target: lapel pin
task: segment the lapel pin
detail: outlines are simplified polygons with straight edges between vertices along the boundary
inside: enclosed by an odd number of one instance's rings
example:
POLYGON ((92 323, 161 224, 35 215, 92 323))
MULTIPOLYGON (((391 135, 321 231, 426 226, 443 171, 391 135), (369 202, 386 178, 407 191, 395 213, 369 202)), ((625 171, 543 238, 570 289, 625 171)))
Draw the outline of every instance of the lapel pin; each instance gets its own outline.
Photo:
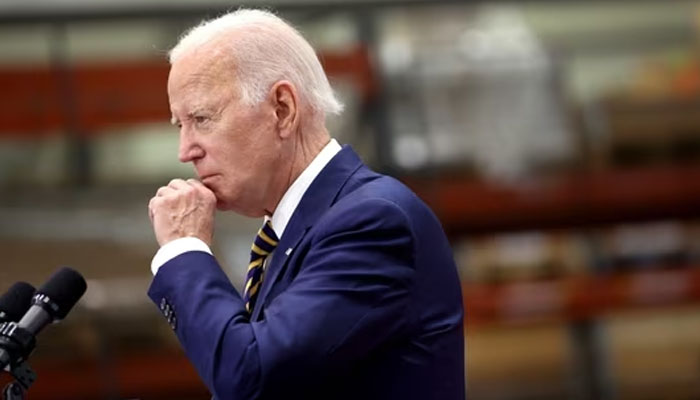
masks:
POLYGON ((293 249, 292 248, 288 248, 285 252, 286 256, 289 256, 291 253, 293 249))

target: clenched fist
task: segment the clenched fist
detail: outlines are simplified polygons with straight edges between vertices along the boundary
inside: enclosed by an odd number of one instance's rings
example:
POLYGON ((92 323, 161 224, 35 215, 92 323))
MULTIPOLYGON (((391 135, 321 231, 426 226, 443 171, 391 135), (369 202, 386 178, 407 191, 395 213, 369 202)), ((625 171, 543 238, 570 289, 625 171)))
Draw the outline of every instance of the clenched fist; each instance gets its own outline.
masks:
POLYGON ((213 237, 214 215, 216 204, 216 198, 213 192, 197 180, 191 179, 186 180, 174 179, 166 186, 159 188, 156 194, 149 202, 149 214, 157 241, 161 246, 173 240, 187 236, 196 237, 203 241, 211 247, 213 237))

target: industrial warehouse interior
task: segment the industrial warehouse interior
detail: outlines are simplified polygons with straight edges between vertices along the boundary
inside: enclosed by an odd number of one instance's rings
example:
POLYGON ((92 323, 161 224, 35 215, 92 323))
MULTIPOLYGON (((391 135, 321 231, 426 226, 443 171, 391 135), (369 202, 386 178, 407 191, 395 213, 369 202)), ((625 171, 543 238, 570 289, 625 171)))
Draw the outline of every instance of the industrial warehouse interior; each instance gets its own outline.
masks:
MULTIPOLYGON (((156 189, 176 177, 196 177, 191 165, 178 162, 178 130, 171 125, 166 85, 169 68, 167 53, 188 27, 241 6, 267 8, 293 23, 313 45, 346 111, 327 120, 331 137, 351 146, 374 169, 403 181, 433 209, 448 235, 459 271, 464 305, 467 396, 470 400, 576 399, 581 400, 700 399, 700 1, 453 1, 387 0, 159 1, 3 0, 0 9, 0 292, 19 279, 39 286, 59 265, 75 268, 87 278, 88 290, 67 319, 43 332, 29 362, 39 377, 29 392, 29 399, 211 399, 172 331, 146 293, 152 280, 151 261, 158 248, 148 216, 148 202, 156 189)), ((235 287, 243 287, 250 245, 261 221, 226 213, 217 216, 213 250, 235 287)))

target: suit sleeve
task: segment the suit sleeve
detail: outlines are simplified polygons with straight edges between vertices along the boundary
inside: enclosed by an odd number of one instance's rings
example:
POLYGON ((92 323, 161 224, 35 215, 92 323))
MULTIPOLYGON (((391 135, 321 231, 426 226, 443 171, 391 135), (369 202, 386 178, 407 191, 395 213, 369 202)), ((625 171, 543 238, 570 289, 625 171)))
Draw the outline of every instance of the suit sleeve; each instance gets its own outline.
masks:
POLYGON ((291 394, 340 370, 350 368, 374 349, 405 334, 410 326, 408 308, 409 294, 413 281, 413 237, 408 219, 401 209, 393 203, 379 198, 335 207, 316 224, 308 251, 302 258, 300 271, 289 287, 266 307, 264 321, 250 323, 240 296, 232 287, 212 256, 201 252, 186 253, 167 263, 156 276, 148 294, 157 304, 164 298, 170 301, 178 319, 177 334, 188 356, 209 388, 220 399, 244 399, 277 398, 279 394, 291 394))

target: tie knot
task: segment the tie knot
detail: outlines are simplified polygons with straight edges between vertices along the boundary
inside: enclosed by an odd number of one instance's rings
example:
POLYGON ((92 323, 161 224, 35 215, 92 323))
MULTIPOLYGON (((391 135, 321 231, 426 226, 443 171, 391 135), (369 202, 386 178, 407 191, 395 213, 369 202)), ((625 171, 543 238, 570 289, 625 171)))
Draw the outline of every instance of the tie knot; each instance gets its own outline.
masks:
POLYGON ((279 241, 276 234, 273 229, 270 221, 268 220, 259 230, 253 243, 251 250, 251 260, 260 257, 267 257, 276 247, 279 241))

